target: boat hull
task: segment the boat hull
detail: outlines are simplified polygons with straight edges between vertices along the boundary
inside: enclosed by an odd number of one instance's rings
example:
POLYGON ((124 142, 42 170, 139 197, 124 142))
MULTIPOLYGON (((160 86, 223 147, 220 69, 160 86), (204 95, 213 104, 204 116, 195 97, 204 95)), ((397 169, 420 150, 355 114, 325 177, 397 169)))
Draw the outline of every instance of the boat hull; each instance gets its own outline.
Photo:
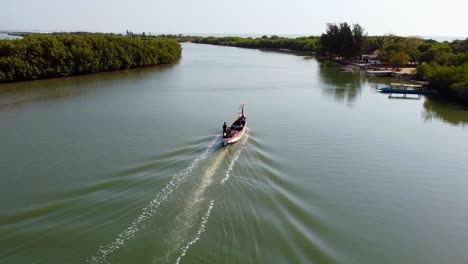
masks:
POLYGON ((246 127, 244 125, 244 128, 240 131, 231 137, 229 138, 223 138, 223 142, 225 146, 226 145, 234 143, 240 140, 244 135, 246 131, 246 127))
POLYGON ((389 88, 382 88, 378 90, 382 93, 390 93, 407 94, 433 94, 434 92, 430 90, 408 90, 389 88))

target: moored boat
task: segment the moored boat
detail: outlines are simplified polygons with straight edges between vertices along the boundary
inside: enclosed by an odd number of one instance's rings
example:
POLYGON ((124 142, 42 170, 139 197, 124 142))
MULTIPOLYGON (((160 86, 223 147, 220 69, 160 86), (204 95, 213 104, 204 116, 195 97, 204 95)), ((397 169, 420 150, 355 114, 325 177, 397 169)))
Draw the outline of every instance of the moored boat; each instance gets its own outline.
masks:
POLYGON ((341 72, 354 72, 354 69, 349 66, 343 66, 345 67, 341 67, 341 72))
POLYGON ((434 94, 435 92, 431 90, 421 89, 419 89, 423 86, 419 84, 412 84, 396 83, 392 83, 391 82, 390 87, 379 88, 378 91, 382 93, 388 93, 393 94, 391 93, 402 94, 434 94))
POLYGON ((223 141, 224 145, 235 143, 243 137, 246 131, 246 117, 244 114, 244 104, 242 104, 239 108, 243 109, 242 110, 241 114, 229 125, 231 126, 227 126, 225 121, 223 127, 223 141))
POLYGON ((399 89, 388 87, 384 87, 386 88, 380 88, 378 91, 382 93, 389 93, 408 94, 434 94, 434 91, 430 90, 421 90, 399 89))

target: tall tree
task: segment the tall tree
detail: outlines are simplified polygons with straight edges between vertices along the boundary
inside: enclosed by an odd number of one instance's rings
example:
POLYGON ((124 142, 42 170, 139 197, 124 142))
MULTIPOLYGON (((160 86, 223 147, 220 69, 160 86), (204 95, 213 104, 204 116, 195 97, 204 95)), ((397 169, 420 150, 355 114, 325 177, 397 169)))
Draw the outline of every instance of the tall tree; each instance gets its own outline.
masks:
POLYGON ((353 27, 353 56, 361 56, 364 46, 364 41, 365 35, 364 28, 358 24, 354 24, 353 27))
POLYGON ((364 36, 365 38, 364 30, 359 24, 355 24, 351 27, 348 23, 345 22, 338 25, 334 23, 327 23, 326 32, 322 35, 320 39, 320 43, 322 47, 322 51, 331 55, 340 57, 351 58, 360 55, 363 49, 364 45, 364 36))

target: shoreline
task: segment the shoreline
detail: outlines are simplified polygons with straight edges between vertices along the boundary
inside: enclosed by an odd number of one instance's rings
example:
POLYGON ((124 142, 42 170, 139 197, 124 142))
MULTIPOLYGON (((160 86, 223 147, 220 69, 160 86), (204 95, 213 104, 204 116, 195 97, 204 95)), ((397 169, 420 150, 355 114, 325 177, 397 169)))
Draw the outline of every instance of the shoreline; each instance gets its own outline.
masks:
POLYGON ((182 50, 180 43, 173 39, 161 38, 147 39, 138 37, 101 35, 41 35, 40 37, 28 38, 17 40, 0 40, 0 47, 9 47, 0 58, 0 83, 9 83, 85 75, 97 73, 116 71, 172 64, 181 58, 182 50))
POLYGON ((165 70, 179 63, 181 58, 177 59, 179 60, 169 63, 165 64, 161 64, 146 66, 127 68, 129 69, 120 69, 105 71, 95 72, 83 74, 70 75, 53 77, 47 78, 33 79, 25 80, 21 80, 5 82, 0 82, 0 92, 2 88, 2 86, 6 86, 11 85, 17 83, 24 83, 40 81, 62 79, 89 76, 104 74, 119 73, 124 73, 130 71, 149 70, 147 69, 155 68, 155 70, 165 70))

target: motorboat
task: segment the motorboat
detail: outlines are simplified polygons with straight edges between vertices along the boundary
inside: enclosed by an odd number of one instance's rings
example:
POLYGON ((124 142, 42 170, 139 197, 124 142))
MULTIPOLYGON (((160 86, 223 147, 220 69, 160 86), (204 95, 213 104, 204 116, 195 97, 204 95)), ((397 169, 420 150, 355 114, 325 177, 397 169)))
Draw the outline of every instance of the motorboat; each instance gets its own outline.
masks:
POLYGON ((235 120, 229 125, 231 126, 227 126, 225 121, 223 128, 223 133, 222 131, 223 141, 224 145, 226 145, 234 143, 240 140, 244 135, 246 131, 246 122, 247 118, 244 114, 244 104, 243 104, 238 108, 242 109, 241 114, 237 116, 235 120))

